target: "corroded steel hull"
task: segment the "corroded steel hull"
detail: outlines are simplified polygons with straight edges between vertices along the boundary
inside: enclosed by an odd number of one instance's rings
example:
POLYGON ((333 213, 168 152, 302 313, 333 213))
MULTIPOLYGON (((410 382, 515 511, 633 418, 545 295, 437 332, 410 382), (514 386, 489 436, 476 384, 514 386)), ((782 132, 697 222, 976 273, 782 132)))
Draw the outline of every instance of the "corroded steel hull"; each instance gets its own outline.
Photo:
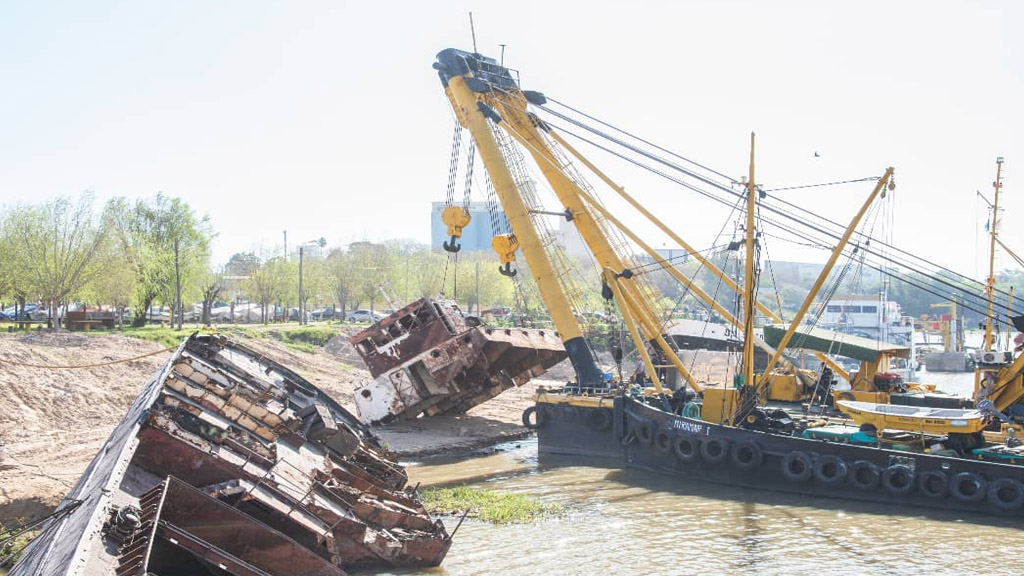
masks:
POLYGON ((345 569, 371 566, 422 567, 440 565, 452 542, 442 523, 431 518, 414 493, 405 489, 407 476, 364 425, 320 390, 287 368, 220 336, 192 336, 178 349, 163 370, 147 386, 68 496, 76 509, 48 525, 27 550, 11 574, 96 575, 260 574, 341 575, 345 569))
POLYGON ((450 413, 461 413, 494 397, 508 389, 522 385, 568 356, 556 332, 549 330, 484 327, 464 316, 452 302, 422 299, 406 306, 383 320, 353 336, 351 341, 375 380, 356 390, 355 401, 361 418, 370 423, 450 413))

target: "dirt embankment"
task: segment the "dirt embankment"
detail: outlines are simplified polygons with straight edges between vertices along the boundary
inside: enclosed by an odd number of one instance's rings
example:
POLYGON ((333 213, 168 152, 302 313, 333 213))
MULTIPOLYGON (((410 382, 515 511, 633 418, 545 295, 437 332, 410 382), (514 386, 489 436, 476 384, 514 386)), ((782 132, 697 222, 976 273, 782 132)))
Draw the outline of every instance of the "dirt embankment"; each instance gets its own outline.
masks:
MULTIPOLYGON (((154 376, 169 358, 165 352, 125 363, 74 369, 37 368, 28 365, 91 365, 140 356, 163 349, 158 344, 117 335, 41 334, 0 334, 0 521, 35 516, 54 507, 73 485, 148 380, 154 376)), ((535 387, 531 384, 508 392, 462 416, 421 420, 379 428, 380 437, 391 449, 404 456, 465 450, 526 433, 519 420, 535 387)), ((301 374, 354 413, 353 390, 371 378, 347 340, 347 334, 340 334, 315 354, 291 349, 276 340, 232 336, 301 374)))

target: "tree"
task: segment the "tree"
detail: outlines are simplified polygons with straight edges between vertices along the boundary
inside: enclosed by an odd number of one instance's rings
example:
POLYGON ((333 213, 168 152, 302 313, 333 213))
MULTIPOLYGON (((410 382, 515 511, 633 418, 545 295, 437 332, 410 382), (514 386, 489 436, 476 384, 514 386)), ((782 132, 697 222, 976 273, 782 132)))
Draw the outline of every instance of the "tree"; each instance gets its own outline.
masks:
POLYGON ((103 249, 96 256, 96 266, 103 272, 96 275, 87 287, 87 294, 98 304, 107 304, 113 307, 117 316, 119 329, 121 328, 124 315, 129 306, 136 287, 136 278, 132 267, 121 255, 115 243, 109 241, 104 243, 103 249))
POLYGON ((327 280, 335 300, 340 307, 341 318, 345 317, 347 306, 355 283, 352 268, 352 258, 342 248, 334 248, 329 254, 326 261, 326 272, 327 280))
POLYGON ((286 307, 290 300, 289 292, 297 293, 297 265, 286 261, 281 258, 272 258, 252 271, 248 279, 245 283, 245 291, 250 299, 259 302, 261 309, 261 321, 265 324, 269 321, 271 315, 268 311, 268 307, 274 302, 279 300, 285 302, 286 307))
POLYGON ((107 204, 106 218, 119 243, 125 258, 131 265, 136 275, 135 314, 133 326, 144 326, 146 311, 155 300, 174 301, 175 271, 174 248, 175 239, 179 242, 182 286, 187 290, 194 290, 200 277, 208 271, 209 243, 213 235, 208 216, 199 218, 183 200, 158 193, 152 201, 138 200, 132 205, 126 198, 115 198, 107 204))
POLYGON ((35 290, 49 305, 51 327, 55 329, 59 326, 57 315, 58 308, 67 302, 68 297, 83 287, 98 271, 98 267, 90 267, 92 260, 103 244, 106 232, 95 220, 92 209, 93 195, 86 191, 75 204, 68 198, 60 198, 36 208, 18 208, 9 216, 8 223, 13 233, 14 253, 19 261, 19 268, 26 274, 35 290))
POLYGON ((388 253, 385 245, 366 242, 358 242, 349 245, 349 253, 352 259, 352 271, 354 278, 354 295, 361 301, 365 299, 370 302, 370 309, 374 310, 374 305, 380 296, 378 290, 379 285, 389 279, 390 271, 388 265, 388 253))
POLYGON ((211 312, 214 303, 226 288, 224 274, 209 272, 202 284, 202 308, 201 321, 204 326, 210 326, 211 312))

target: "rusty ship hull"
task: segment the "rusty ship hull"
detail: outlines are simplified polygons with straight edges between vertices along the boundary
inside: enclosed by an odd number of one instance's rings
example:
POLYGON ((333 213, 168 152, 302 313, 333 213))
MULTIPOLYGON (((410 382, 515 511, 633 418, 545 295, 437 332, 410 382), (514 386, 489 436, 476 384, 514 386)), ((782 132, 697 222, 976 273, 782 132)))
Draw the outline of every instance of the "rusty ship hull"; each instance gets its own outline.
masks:
POLYGON ((568 357, 558 333, 552 330, 482 326, 475 318, 464 316, 452 301, 419 299, 349 338, 375 380, 355 390, 356 407, 364 421, 376 423, 444 414, 458 414, 484 402, 511 388, 520 386, 568 357))
POLYGON ((348 569, 370 567, 427 567, 440 565, 452 542, 442 523, 430 517, 413 490, 406 489, 407 476, 358 419, 298 374, 242 345, 219 336, 191 336, 178 349, 162 370, 147 385, 59 508, 69 511, 55 517, 29 546, 10 574, 146 576, 211 575, 341 575, 348 569))

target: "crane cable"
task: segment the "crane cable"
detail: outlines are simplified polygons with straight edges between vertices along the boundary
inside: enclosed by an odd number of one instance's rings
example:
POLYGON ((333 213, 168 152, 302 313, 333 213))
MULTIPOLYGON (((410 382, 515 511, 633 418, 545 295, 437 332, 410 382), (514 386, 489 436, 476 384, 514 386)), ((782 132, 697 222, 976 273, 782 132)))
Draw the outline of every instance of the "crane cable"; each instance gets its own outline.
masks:
MULTIPOLYGON (((653 154, 616 138, 547 107, 539 107, 549 113, 647 158, 672 168, 712 186, 736 195, 726 186, 653 154)), ((723 199, 693 185, 672 177, 652 167, 618 153, 577 134, 566 131, 570 135, 645 169, 666 178, 716 201, 725 203, 723 199)), ((718 172, 617 128, 559 102, 549 99, 586 117, 590 118, 627 136, 644 143, 721 177, 728 178, 725 174, 718 172)), ((959 278, 982 287, 981 282, 962 275, 935 263, 888 244, 884 243, 892 251, 901 253, 914 260, 940 270, 947 275, 959 278)), ((838 234, 808 224, 806 219, 778 207, 769 207, 770 210, 836 239, 838 234)), ((832 220, 822 217, 783 199, 776 197, 778 202, 836 227, 841 226, 832 220)), ((884 254, 875 254, 926 275, 932 274, 920 270, 921 264, 912 264, 884 254)), ((1007 294, 1005 290, 996 289, 1000 294, 1007 294)), ((951 286, 959 291, 964 288, 951 286)))

